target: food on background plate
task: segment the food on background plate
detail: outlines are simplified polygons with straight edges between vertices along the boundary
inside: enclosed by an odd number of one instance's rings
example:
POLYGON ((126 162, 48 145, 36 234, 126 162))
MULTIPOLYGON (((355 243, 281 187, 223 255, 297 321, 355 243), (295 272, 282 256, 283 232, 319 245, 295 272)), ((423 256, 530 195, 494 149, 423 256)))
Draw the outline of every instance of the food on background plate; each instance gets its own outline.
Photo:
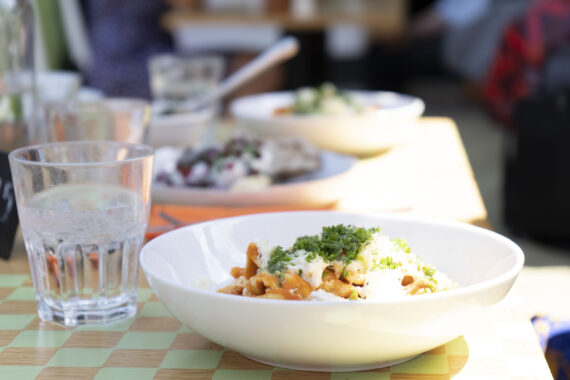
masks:
POLYGON ((320 151, 302 139, 296 138, 267 139, 263 140, 247 137, 235 137, 223 144, 215 144, 197 148, 176 149, 167 147, 157 149, 156 156, 157 165, 155 178, 157 182, 172 186, 226 189, 237 191, 242 191, 262 189, 274 183, 281 183, 291 178, 318 170, 321 166, 320 151))
POLYGON ((274 246, 262 241, 250 243, 247 249, 245 267, 234 267, 231 271, 234 281, 218 291, 222 293, 273 299, 300 300, 377 300, 392 299, 403 296, 425 294, 443 291, 457 287, 456 283, 435 268, 423 262, 411 251, 411 247, 402 239, 389 237, 380 233, 380 228, 365 228, 340 224, 332 226, 323 227, 320 235, 298 237, 291 248, 274 246))
POLYGON ((279 108, 274 111, 274 115, 286 115, 288 114, 309 115, 313 114, 318 115, 348 115, 361 114, 373 111, 378 107, 368 105, 358 96, 349 92, 340 90, 331 83, 325 83, 318 87, 302 87, 295 91, 293 104, 288 107, 279 108))

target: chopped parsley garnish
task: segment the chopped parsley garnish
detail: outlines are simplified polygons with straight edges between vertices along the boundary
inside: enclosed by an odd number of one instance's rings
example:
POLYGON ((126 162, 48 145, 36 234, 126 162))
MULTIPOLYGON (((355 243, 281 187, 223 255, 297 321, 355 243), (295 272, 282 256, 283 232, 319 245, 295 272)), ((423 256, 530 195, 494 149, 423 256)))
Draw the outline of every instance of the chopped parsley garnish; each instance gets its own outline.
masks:
POLYGON ((289 252, 280 246, 276 246, 272 251, 268 262, 267 269, 269 273, 280 275, 284 275, 286 271, 287 267, 287 262, 291 261, 290 252, 289 252))
POLYGON ((369 229, 340 224, 335 226, 323 227, 320 235, 298 237, 293 246, 293 251, 304 250, 308 252, 307 261, 310 262, 315 259, 317 255, 322 257, 327 262, 342 259, 344 263, 348 263, 355 259, 362 245, 370 241, 374 233, 379 232, 380 228, 371 228, 369 229))
POLYGON ((297 238, 292 248, 293 251, 304 250, 310 253, 314 253, 311 259, 306 260, 310 262, 315 258, 319 248, 319 238, 316 234, 315 236, 305 236, 297 238))
POLYGON ((342 275, 345 279, 346 278, 349 276, 349 273, 345 268, 342 273, 342 275))
POLYGON ((312 262, 317 256, 317 252, 315 251, 311 251, 313 252, 308 252, 307 256, 306 257, 306 261, 308 262, 312 262))
POLYGON ((371 239, 373 233, 380 229, 372 229, 358 228, 353 226, 337 225, 335 226, 323 227, 320 247, 322 250, 322 255, 326 260, 331 261, 342 258, 343 262, 347 263, 355 259, 362 245, 371 239))
POLYGON ((406 253, 411 253, 411 248, 405 240, 397 238, 392 239, 392 241, 406 253))
POLYGON ((371 240, 373 234, 379 232, 380 228, 371 228, 369 229, 347 225, 340 224, 335 226, 323 227, 320 235, 298 237, 290 250, 279 246, 275 247, 271 253, 267 267, 268 272, 274 274, 283 275, 286 271, 294 253, 301 250, 306 252, 306 261, 311 262, 319 256, 326 262, 330 262, 336 260, 342 260, 344 264, 348 264, 356 258, 362 246, 371 240))
POLYGON ((428 277, 433 277, 434 273, 435 275, 436 270, 434 267, 424 264, 422 268, 423 273, 428 277))
POLYGON ((373 271, 374 270, 397 269, 400 265, 396 262, 394 262, 393 258, 389 256, 386 256, 381 258, 379 262, 375 263, 373 267, 373 271))

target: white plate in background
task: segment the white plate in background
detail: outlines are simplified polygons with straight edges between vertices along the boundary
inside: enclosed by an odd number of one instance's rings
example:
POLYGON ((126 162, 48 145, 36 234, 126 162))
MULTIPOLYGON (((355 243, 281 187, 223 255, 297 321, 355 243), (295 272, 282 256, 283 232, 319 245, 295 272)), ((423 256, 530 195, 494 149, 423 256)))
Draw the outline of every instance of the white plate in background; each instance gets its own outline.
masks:
MULTIPOLYGON (((260 190, 239 192, 221 189, 190 187, 177 187, 155 182, 152 187, 152 200, 156 203, 163 203, 189 205, 218 206, 323 206, 331 204, 339 200, 345 192, 350 176, 350 172, 358 160, 355 157, 328 151, 322 151, 321 156, 322 167, 316 171, 292 178, 284 183, 274 184, 260 190)), ((160 151, 156 158, 155 169, 156 174, 167 162, 163 162, 160 151)), ((168 159, 172 159, 175 155, 171 155, 168 159)))

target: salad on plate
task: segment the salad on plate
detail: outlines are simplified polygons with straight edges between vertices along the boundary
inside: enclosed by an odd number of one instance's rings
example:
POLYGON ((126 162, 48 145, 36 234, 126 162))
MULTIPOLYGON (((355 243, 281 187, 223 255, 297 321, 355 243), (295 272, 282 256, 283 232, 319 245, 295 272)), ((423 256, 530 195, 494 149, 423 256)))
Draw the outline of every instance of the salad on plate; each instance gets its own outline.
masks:
POLYGON ((195 148, 184 148, 164 147, 157 149, 156 154, 155 181, 160 184, 176 187, 184 187, 222 189, 238 191, 261 189, 276 183, 282 183, 291 178, 316 171, 321 167, 321 155, 319 150, 300 138, 260 139, 241 136, 232 138, 228 141, 195 148))
POLYGON ((275 115, 285 115, 289 114, 302 115, 327 115, 331 116, 342 115, 353 115, 362 114, 376 110, 377 106, 370 105, 361 97, 352 92, 341 90, 331 83, 327 82, 318 87, 301 87, 294 92, 293 104, 288 107, 278 108, 274 111, 275 115))

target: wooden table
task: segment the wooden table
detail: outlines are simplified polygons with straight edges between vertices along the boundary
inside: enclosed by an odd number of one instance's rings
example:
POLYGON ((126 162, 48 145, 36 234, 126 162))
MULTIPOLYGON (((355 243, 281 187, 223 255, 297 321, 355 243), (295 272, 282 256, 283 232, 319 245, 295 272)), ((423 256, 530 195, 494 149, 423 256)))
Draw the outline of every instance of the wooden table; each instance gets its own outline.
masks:
MULTIPOLYGON (((539 346, 522 299, 517 295, 511 295, 483 315, 479 324, 470 327, 463 336, 401 365, 380 370, 337 374, 290 371, 259 364, 204 339, 172 317, 159 301, 141 276, 139 292, 139 312, 136 318, 104 327, 63 328, 54 324, 42 322, 37 318, 33 289, 22 240, 18 238, 11 261, 0 263, 0 379, 60 379, 64 378, 101 379, 227 379, 422 379, 426 380, 455 379, 552 379, 539 346)), ((486 212, 456 127, 450 119, 428 118, 422 120, 418 132, 403 144, 382 155, 360 161, 352 182, 354 194, 341 199, 336 208, 352 210, 406 212, 488 226, 486 212)))
POLYGON ((338 204, 338 209, 361 211, 394 211, 412 213, 430 217, 466 222, 477 225, 488 227, 487 213, 476 182, 465 150, 456 126, 450 118, 421 118, 413 134, 384 154, 361 160, 357 165, 350 188, 338 204))

